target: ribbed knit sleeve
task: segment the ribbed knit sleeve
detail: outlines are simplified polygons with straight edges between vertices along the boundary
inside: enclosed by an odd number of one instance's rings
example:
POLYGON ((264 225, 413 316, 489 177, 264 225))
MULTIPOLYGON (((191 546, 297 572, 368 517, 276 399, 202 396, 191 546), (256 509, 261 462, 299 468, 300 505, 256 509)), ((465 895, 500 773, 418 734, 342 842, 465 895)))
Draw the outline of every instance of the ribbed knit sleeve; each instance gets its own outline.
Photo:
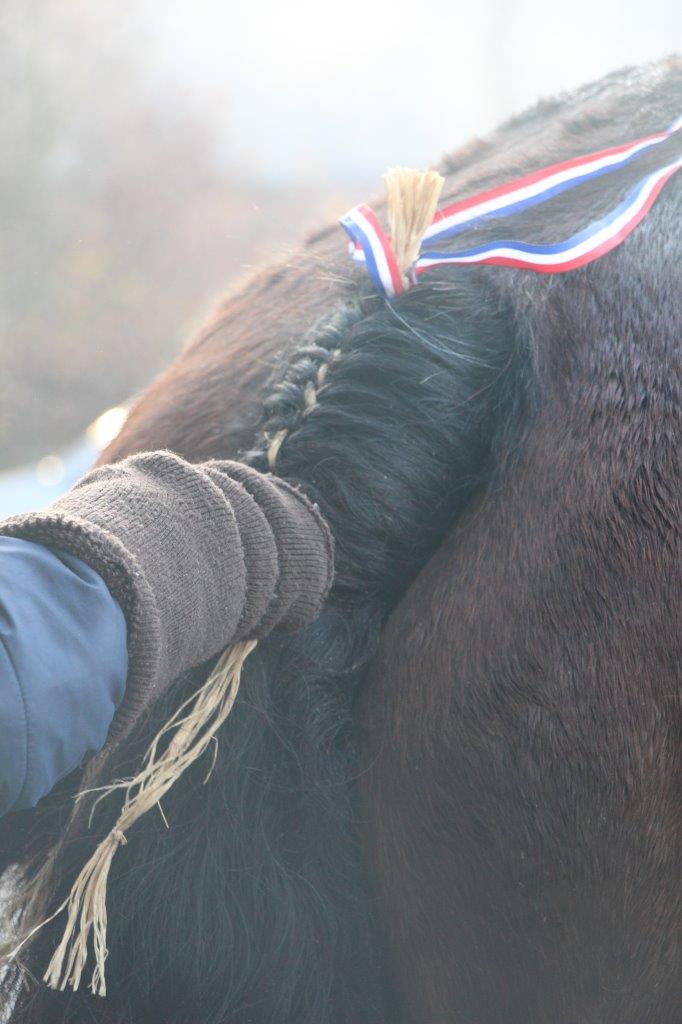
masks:
POLYGON ((69 493, 41 512, 13 517, 0 523, 0 534, 30 540, 74 554, 98 572, 123 611, 127 625, 129 670, 125 696, 114 723, 124 731, 158 690, 186 669, 203 662, 236 640, 262 636, 273 628, 298 629, 316 617, 332 582, 333 554, 330 532, 317 508, 289 484, 235 462, 217 461, 194 465, 166 451, 135 455, 121 462, 91 471, 69 493))

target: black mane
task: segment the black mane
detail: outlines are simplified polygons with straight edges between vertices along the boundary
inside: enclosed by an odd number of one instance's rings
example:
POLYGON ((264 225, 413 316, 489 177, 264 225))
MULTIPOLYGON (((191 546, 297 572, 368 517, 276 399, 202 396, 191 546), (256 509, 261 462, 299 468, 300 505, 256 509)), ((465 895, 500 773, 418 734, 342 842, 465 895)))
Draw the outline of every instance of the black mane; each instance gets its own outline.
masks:
MULTIPOLYGON (((336 541, 337 581, 326 609, 310 628, 292 637, 271 636, 248 660, 237 706, 221 734, 215 768, 205 786, 206 764, 201 763, 179 780, 162 803, 170 831, 159 814, 142 819, 115 860, 109 884, 110 917, 106 999, 41 990, 21 999, 12 1021, 78 1021, 228 1024, 372 1024, 385 1019, 378 941, 371 931, 353 810, 353 697, 386 616, 487 472, 492 438, 517 400, 518 358, 505 313, 480 280, 441 295, 425 287, 397 312, 375 301, 375 312, 360 317, 355 306, 321 328, 284 369, 265 403, 267 435, 286 426, 291 431, 278 457, 277 472, 301 486, 328 518, 336 541), (331 365, 316 408, 304 416, 304 389, 325 360, 331 365)), ((130 743, 129 764, 198 679, 179 679, 130 743)), ((60 919, 40 933, 30 952, 29 965, 37 974, 62 926, 60 919)), ((266 441, 244 459, 267 472, 266 441)), ((68 859, 76 868, 89 846, 73 842, 68 859)), ((114 807, 94 822, 104 832, 114 807)))

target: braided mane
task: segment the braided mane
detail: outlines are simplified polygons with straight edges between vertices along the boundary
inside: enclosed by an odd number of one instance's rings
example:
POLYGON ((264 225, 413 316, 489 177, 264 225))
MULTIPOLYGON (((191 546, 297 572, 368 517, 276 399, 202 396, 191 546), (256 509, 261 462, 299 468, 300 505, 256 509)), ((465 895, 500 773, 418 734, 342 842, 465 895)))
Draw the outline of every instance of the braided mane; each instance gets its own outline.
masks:
MULTIPOLYGON (((256 468, 280 473, 318 502, 336 538, 337 582, 321 618, 295 637, 273 636, 260 643, 245 665, 239 699, 221 732, 215 767, 205 787, 205 764, 188 769, 162 801, 170 829, 153 813, 138 822, 114 861, 109 880, 109 928, 106 999, 41 990, 20 1001, 12 1021, 93 1019, 121 1024, 144 1014, 146 1022, 186 1024, 200 1006, 202 1024, 290 1021, 296 1024, 375 1023, 386 1018, 381 943, 370 922, 353 806, 354 750, 352 716, 354 697, 386 616, 483 477, 493 429, 507 414, 504 382, 514 360, 500 309, 479 319, 485 300, 476 287, 469 299, 446 295, 441 317, 433 321, 435 295, 425 291, 412 297, 401 321, 380 302, 369 316, 354 304, 315 326, 308 341, 273 374, 256 445, 242 457, 256 468)), ((197 684, 197 673, 176 683, 127 745, 126 764, 132 766, 150 737, 197 684)), ((27 956, 32 972, 47 959, 60 925, 39 932, 27 956)), ((64 880, 81 864, 92 837, 83 836, 70 842, 61 870, 64 880)), ((112 824, 107 801, 97 807, 92 836, 102 836, 112 824)))

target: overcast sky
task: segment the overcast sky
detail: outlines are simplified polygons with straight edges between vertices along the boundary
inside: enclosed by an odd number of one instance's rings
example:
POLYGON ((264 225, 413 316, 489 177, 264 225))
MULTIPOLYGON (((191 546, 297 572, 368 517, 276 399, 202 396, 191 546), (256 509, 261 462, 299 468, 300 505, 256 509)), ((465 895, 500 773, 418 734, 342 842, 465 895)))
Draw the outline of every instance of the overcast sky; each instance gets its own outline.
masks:
POLYGON ((150 44, 149 60, 154 72, 180 80, 201 104, 213 104, 228 154, 247 168, 282 182, 319 177, 333 183, 376 180, 389 164, 426 164, 471 134, 488 130, 502 117, 519 111, 540 97, 580 84, 623 65, 655 59, 682 47, 682 2, 675 0, 569 0, 568 4, 534 0, 344 0, 330 4, 321 0, 195 0, 191 3, 149 0, 142 13, 150 44))

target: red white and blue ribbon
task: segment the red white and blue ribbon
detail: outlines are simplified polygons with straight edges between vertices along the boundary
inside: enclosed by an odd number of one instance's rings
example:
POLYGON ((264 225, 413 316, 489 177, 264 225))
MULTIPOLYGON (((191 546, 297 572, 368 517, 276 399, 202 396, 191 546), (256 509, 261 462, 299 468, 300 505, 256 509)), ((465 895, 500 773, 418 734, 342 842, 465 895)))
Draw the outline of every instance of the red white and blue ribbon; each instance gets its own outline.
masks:
POLYGON ((427 246, 444 241, 488 219, 510 215, 546 201, 578 185, 624 167, 642 153, 662 143, 682 128, 682 116, 666 130, 629 143, 550 166, 437 211, 431 225, 425 232, 419 256, 410 272, 410 282, 406 285, 397 263, 390 241, 372 210, 364 203, 350 211, 339 221, 350 237, 352 259, 365 264, 378 291, 390 299, 399 295, 426 271, 435 266, 488 264, 529 269, 541 273, 557 273, 569 271, 595 260, 620 244, 644 217, 666 183, 682 165, 682 156, 646 175, 614 209, 569 238, 555 244, 535 245, 513 240, 499 240, 461 251, 433 250, 427 246))

